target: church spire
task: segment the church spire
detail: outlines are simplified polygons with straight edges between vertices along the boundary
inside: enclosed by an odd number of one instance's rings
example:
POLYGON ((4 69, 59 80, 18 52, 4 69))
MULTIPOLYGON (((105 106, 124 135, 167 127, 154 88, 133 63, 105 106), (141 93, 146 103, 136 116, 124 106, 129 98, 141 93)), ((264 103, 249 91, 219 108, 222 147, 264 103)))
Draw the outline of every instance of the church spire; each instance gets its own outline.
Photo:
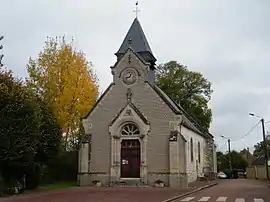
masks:
POLYGON ((139 21, 137 17, 136 17, 133 22, 126 36, 125 37, 123 42, 119 49, 115 54, 116 55, 118 60, 122 57, 129 47, 130 47, 137 53, 147 62, 151 63, 153 65, 151 65, 153 68, 156 61, 156 59, 153 54, 150 47, 142 28, 139 21), (130 42, 130 41, 132 41, 131 45, 130 42))

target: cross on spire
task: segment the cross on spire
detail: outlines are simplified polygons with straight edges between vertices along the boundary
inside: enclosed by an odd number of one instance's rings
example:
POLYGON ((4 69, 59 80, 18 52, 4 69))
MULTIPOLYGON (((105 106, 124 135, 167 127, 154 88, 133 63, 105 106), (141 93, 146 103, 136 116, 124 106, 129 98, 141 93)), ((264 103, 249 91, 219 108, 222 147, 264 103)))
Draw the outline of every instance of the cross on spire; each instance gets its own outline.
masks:
POLYGON ((138 2, 139 4, 138 0, 135 5, 135 11, 134 11, 136 14, 136 18, 138 18, 138 14, 140 11, 138 7, 138 2))

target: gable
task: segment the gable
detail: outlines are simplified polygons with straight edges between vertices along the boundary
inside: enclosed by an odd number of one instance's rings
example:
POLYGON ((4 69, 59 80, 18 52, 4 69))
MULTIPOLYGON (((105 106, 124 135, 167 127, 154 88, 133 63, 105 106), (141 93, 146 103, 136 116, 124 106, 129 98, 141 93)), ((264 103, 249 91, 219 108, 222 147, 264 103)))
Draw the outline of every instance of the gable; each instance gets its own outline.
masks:
POLYGON ((136 53, 130 46, 119 60, 117 60, 117 62, 110 68, 114 69, 119 65, 120 67, 122 63, 125 63, 125 67, 127 63, 128 64, 130 64, 127 66, 135 66, 131 63, 135 62, 134 59, 135 59, 140 63, 137 65, 141 66, 145 66, 149 64, 137 53, 136 53))
POLYGON ((113 83, 111 83, 104 92, 103 94, 102 92, 102 94, 94 105, 85 116, 82 117, 82 119, 87 119, 89 116, 99 104, 100 102, 106 95, 111 89, 115 84, 113 83))
POLYGON ((140 111, 130 100, 119 112, 112 120, 109 124, 109 125, 113 125, 117 119, 119 119, 122 115, 122 117, 125 116, 129 116, 136 114, 145 124, 149 125, 151 123, 148 120, 140 111))
POLYGON ((131 101, 128 101, 128 102, 110 122, 109 125, 109 133, 114 136, 119 136, 120 134, 119 129, 122 128, 123 125, 128 123, 132 123, 138 126, 139 130, 141 134, 139 135, 145 135, 149 132, 150 128, 150 123, 148 120, 139 110, 131 101))
POLYGON ((148 82, 146 81, 152 88, 161 98, 173 112, 177 115, 182 115, 183 119, 183 125, 194 132, 206 138, 209 137, 208 135, 204 133, 199 129, 198 128, 188 117, 187 119, 187 114, 183 109, 182 107, 177 104, 163 91, 157 86, 156 85, 152 85, 148 82))

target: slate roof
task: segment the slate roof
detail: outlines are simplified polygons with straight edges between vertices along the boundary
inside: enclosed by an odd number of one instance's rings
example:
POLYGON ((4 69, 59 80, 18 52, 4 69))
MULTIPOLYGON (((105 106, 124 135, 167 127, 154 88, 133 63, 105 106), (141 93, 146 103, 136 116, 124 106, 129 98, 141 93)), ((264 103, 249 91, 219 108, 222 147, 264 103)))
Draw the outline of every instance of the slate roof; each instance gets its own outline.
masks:
POLYGON ((157 86, 153 86, 148 82, 147 82, 153 89, 162 99, 172 110, 175 114, 181 114, 183 118, 183 125, 190 129, 191 130, 207 138, 213 138, 213 136, 207 131, 208 132, 203 131, 199 125, 185 110, 172 99, 163 91, 157 86))
POLYGON ((119 49, 115 54, 117 56, 123 55, 128 49, 130 46, 135 52, 140 53, 147 53, 151 55, 152 60, 156 61, 145 35, 138 19, 136 18, 135 18, 128 32, 125 37, 123 42, 119 49))
POLYGON ((265 163, 265 158, 262 156, 258 157, 252 162, 252 165, 264 165, 265 163))

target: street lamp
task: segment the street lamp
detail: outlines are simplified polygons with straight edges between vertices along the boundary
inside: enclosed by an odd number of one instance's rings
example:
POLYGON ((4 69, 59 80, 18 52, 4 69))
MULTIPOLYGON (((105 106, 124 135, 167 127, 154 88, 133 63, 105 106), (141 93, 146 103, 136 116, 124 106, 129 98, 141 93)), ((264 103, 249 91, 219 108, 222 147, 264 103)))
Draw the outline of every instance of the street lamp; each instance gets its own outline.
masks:
POLYGON ((265 165, 267 180, 269 180, 269 176, 268 163, 268 155, 267 146, 266 137, 265 133, 264 118, 261 117, 253 113, 249 113, 250 116, 254 116, 255 117, 260 118, 260 119, 262 126, 263 139, 264 151, 265 165))
POLYGON ((232 169, 231 154, 231 139, 222 135, 221 136, 222 138, 227 139, 228 143, 228 153, 229 167, 231 173, 232 175, 232 169))

